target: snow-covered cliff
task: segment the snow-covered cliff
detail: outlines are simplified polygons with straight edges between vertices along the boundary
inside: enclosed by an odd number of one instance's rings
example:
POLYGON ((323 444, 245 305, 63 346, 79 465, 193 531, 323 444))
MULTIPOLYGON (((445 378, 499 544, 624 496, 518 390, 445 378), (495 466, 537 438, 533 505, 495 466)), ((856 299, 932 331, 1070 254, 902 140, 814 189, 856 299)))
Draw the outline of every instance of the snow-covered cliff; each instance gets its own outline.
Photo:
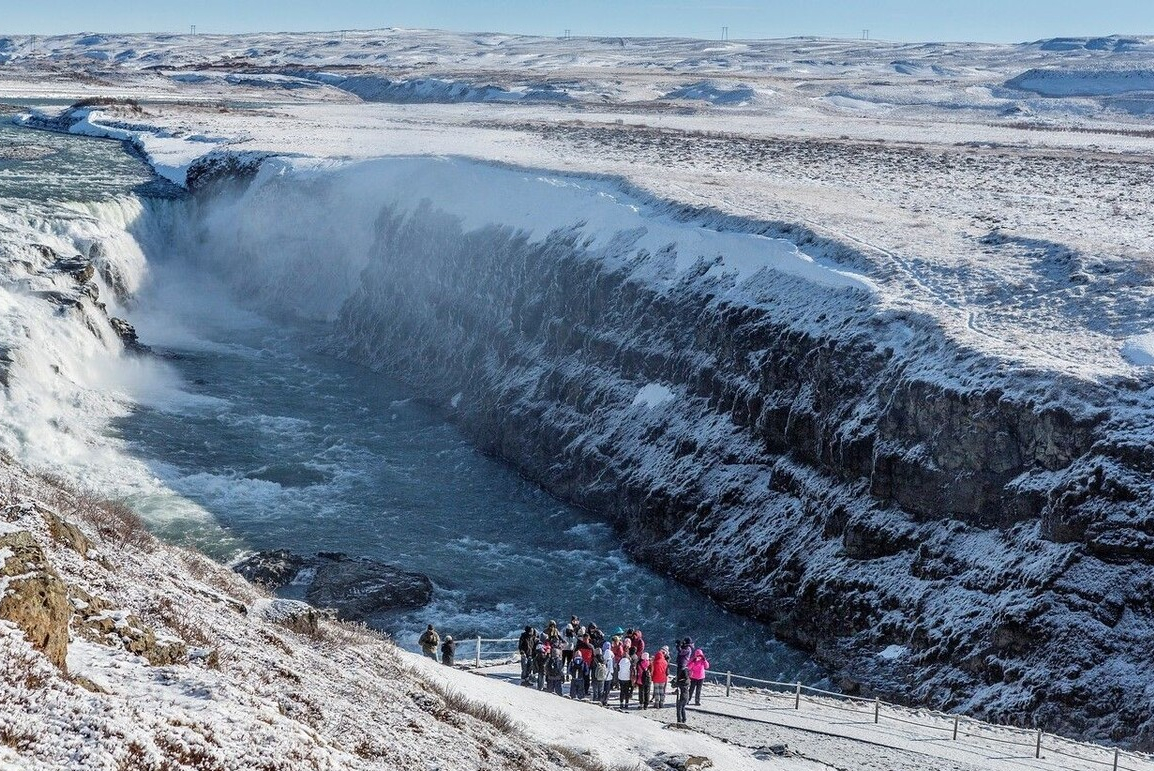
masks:
POLYGON ((741 611, 772 621, 783 637, 806 647, 839 672, 843 686, 1073 733, 1149 743, 1150 713, 1141 699, 1118 708, 1120 694, 1151 682, 1146 428, 1151 406, 1140 382, 1095 382, 982 353, 947 337, 934 318, 883 309, 870 279, 844 269, 796 231, 786 241, 768 225, 673 209, 613 182, 437 159, 396 159, 329 171, 269 163, 243 193, 201 194, 190 237, 198 264, 224 274, 268 312, 335 320, 329 347, 359 362, 399 374, 452 412, 480 446, 507 459, 557 495, 610 516, 636 554, 741 611), (284 210, 295 211, 294 222, 267 227, 284 210), (310 208, 310 197, 344 204, 310 208))

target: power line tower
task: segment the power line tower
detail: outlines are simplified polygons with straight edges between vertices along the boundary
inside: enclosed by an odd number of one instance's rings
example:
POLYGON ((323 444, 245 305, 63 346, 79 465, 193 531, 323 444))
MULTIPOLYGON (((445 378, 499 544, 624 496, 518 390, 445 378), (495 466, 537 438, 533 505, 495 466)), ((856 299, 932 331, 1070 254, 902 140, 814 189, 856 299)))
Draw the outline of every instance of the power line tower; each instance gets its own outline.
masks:
POLYGON ((864 40, 868 40, 869 38, 869 29, 863 29, 862 32, 862 39, 864 40))
POLYGON ((196 32, 196 26, 197 25, 194 24, 190 25, 190 34, 195 36, 196 32))
POLYGON ((572 39, 571 30, 572 29, 565 29, 564 32, 564 39, 568 41, 572 39))
POLYGON ((729 26, 722 26, 722 41, 729 41, 729 26))

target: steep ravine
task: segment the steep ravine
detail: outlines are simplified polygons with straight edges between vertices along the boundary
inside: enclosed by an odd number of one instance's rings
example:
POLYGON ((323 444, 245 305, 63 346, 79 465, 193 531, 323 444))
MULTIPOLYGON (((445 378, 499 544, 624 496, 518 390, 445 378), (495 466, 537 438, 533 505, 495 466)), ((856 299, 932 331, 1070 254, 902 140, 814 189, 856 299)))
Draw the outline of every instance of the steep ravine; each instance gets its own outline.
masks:
POLYGON ((1153 747, 1148 699, 1135 697, 1150 686, 1152 649, 1148 449, 1130 450, 1139 431, 1112 423, 1108 406, 1126 400, 1126 390, 1016 369, 948 343, 928 318, 890 318, 862 301, 825 302, 798 280, 769 274, 757 304, 730 300, 727 286, 698 272, 666 287, 634 278, 628 264, 582 248, 580 233, 556 232, 538 243, 496 226, 466 232, 454 218, 426 205, 408 215, 384 214, 361 286, 341 310, 335 339, 354 360, 401 375, 438 402, 455 404, 456 418, 480 446, 507 459, 558 496, 610 516, 637 556, 705 590, 733 609, 771 621, 783 638, 805 647, 841 674, 843 687, 1126 744, 1153 747), (641 387, 651 383, 667 388, 670 398, 654 406, 634 403, 641 387), (895 351, 885 340, 912 339, 895 351))
MULTIPOLYGON (((789 270, 727 273, 724 256, 684 261, 685 246, 642 246, 647 232, 711 235, 694 222, 670 223, 651 201, 634 207, 635 220, 620 220, 570 197, 568 182, 462 162, 404 159, 341 174, 260 172, 246 190, 224 192, 201 174, 191 237, 199 263, 225 274, 265 311, 336 319, 327 348, 400 377, 446 408, 481 448, 505 458, 556 495, 610 517, 634 554, 739 611, 772 622, 782 639, 798 644, 837 671, 843 688, 1126 745, 1154 748, 1149 692, 1154 686, 1154 603, 1149 478, 1154 452, 1147 441, 1152 410, 1141 382, 1092 383, 981 353, 951 340, 932 317, 889 310, 870 292, 789 270), (263 219, 288 209, 295 217, 270 231, 263 219), (536 205, 553 218, 537 226, 524 218, 536 205)), ((599 181, 590 198, 607 196, 599 181)))

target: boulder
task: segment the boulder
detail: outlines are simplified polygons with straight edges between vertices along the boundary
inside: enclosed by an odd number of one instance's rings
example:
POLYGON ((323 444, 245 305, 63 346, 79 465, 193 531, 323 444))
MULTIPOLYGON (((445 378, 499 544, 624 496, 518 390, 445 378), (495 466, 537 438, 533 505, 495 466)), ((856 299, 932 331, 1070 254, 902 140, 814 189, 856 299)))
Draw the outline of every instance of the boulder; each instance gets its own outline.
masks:
POLYGON ((258 552, 244 559, 232 568, 250 582, 275 590, 287 585, 309 564, 309 558, 294 554, 290 551, 282 549, 258 552))
POLYGON ((45 554, 28 531, 6 530, 0 523, 0 618, 16 625, 35 649, 39 650, 62 672, 66 671, 66 660, 71 610, 67 586, 47 561, 45 554))
POLYGON ((364 557, 351 557, 342 553, 322 552, 309 558, 284 550, 273 550, 256 553, 237 564, 234 569, 247 579, 275 590, 294 582, 306 584, 305 598, 316 607, 334 609, 341 620, 357 620, 389 610, 420 607, 431 601, 432 583, 428 576, 364 557))
POLYGON ((707 757, 685 754, 659 753, 650 760, 647 765, 656 771, 701 771, 714 766, 713 762, 707 757))
POLYGON ((251 617, 258 618, 278 624, 300 634, 315 635, 318 630, 318 623, 320 615, 316 609, 306 603, 294 600, 277 598, 270 600, 259 600, 252 605, 248 612, 251 617))

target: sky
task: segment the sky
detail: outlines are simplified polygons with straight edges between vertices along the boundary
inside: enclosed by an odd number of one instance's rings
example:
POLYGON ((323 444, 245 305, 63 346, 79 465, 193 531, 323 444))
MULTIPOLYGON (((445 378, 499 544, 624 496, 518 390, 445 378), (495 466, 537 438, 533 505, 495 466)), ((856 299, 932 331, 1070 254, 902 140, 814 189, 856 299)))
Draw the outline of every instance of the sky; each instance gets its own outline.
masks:
POLYGON ((1154 34, 1154 3, 1149 0, 790 0, 667 0, 405 0, 201 0, 174 2, 167 0, 0 0, 0 34, 55 34, 77 32, 189 32, 193 24, 198 32, 319 31, 389 27, 433 28, 467 32, 487 31, 562 36, 568 29, 573 36, 670 36, 719 38, 727 26, 730 39, 768 38, 804 35, 911 41, 953 41, 1018 42, 1058 36, 1122 34, 1154 34))

